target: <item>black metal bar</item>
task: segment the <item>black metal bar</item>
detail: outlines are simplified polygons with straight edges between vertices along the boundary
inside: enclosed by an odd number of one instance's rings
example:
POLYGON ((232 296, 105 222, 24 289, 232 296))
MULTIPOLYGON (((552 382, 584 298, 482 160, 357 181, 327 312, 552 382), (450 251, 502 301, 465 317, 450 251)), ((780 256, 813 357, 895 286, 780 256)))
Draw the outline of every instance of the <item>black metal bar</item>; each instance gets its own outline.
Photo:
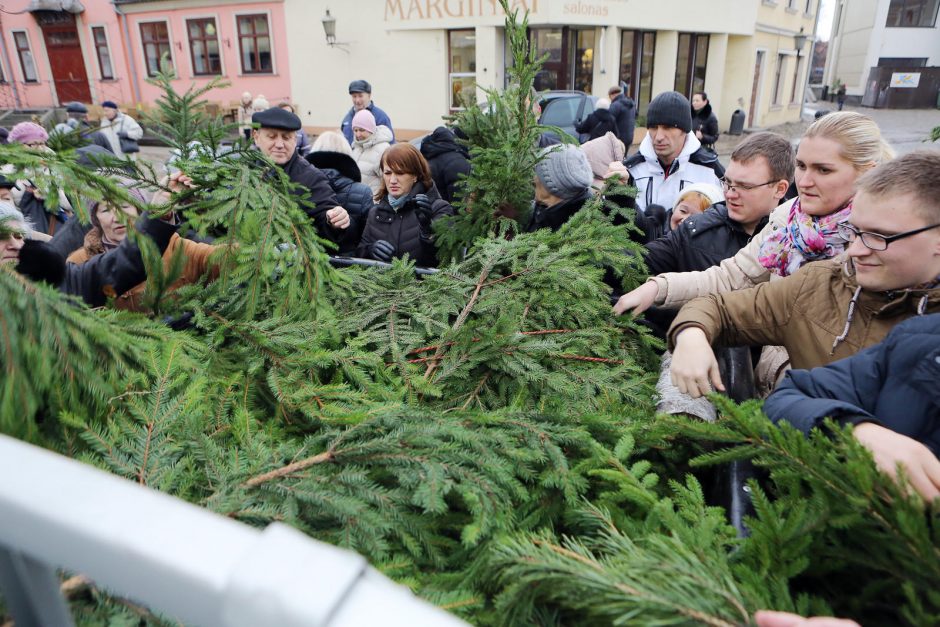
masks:
MULTIPOLYGON (((329 260, 332 265, 338 267, 349 267, 353 266, 368 267, 372 267, 382 269, 388 269, 392 264, 376 260, 351 257, 337 256, 330 256, 329 260)), ((414 272, 419 276, 436 274, 439 270, 435 268, 423 267, 415 267, 414 272)))
POLYGON ((53 568, 26 555, 18 553, 0 545, 0 589, 3 593, 3 597, 12 614, 16 627, 42 627, 55 626, 70 627, 74 625, 69 609, 60 592, 59 580, 53 568))
MULTIPOLYGON (((757 476, 755 466, 748 460, 732 461, 718 471, 720 499, 726 510, 729 520, 738 532, 739 537, 746 537, 751 534, 744 522, 744 517, 755 515, 749 487, 746 481, 757 476)), ((729 397, 736 402, 741 402, 758 396, 754 378, 754 371, 749 347, 717 348, 716 353, 722 381, 729 397)))

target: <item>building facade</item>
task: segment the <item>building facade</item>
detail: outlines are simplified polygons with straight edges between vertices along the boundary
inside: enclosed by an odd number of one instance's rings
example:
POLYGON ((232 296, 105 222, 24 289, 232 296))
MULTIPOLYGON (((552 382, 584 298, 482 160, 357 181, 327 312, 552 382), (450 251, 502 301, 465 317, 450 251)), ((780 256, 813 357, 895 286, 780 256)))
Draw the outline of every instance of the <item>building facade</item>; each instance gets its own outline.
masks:
MULTIPOLYGON (((723 130, 737 108, 748 112, 748 126, 766 126, 799 119, 811 44, 798 55, 793 35, 814 33, 819 0, 710 0, 706 2, 671 0, 640 4, 635 0, 511 0, 511 8, 529 12, 529 37, 534 48, 549 57, 537 79, 537 89, 578 89, 601 96, 613 85, 624 82, 643 115, 650 99, 659 92, 675 89, 690 95, 694 91, 706 91, 723 130)), ((285 0, 291 55, 292 92, 301 103, 316 103, 316 108, 304 105, 305 123, 317 129, 335 128, 350 105, 346 87, 351 79, 363 78, 372 82, 374 102, 389 113, 399 134, 406 137, 438 125, 441 117, 454 110, 476 84, 478 97, 483 98, 482 89, 504 86, 507 63, 503 13, 495 0, 362 0, 340 3, 323 0, 285 0), (328 9, 335 22, 337 44, 329 45, 320 25, 328 9)))
MULTIPOLYGON (((295 102, 307 128, 314 131, 336 128, 351 104, 346 88, 353 78, 371 81, 374 101, 391 115, 398 137, 405 139, 428 131, 470 97, 485 98, 484 89, 505 86, 507 61, 503 13, 496 0, 177 0, 6 0, 0 19, 3 35, 0 50, 0 107, 43 107, 75 100, 97 103, 110 99, 130 107, 152 104, 159 92, 147 82, 165 57, 176 71, 178 90, 222 75, 232 84, 211 96, 225 107, 246 91, 265 95, 272 104, 282 99, 295 102), (329 42, 323 29, 326 16, 335 21, 335 37, 329 42)), ((794 35, 814 33, 819 0, 665 0, 641 4, 636 0, 510 0, 511 8, 528 13, 530 43, 548 58, 537 79, 537 89, 578 89, 601 97, 613 85, 624 83, 643 115, 652 96, 664 91, 707 92, 723 131, 735 110, 747 112, 746 126, 764 127, 799 119, 811 48, 796 50, 794 35)))
POLYGON ((847 97, 870 106, 936 106, 937 92, 940 87, 940 22, 937 17, 940 0, 837 0, 824 79, 826 85, 832 86, 838 81, 845 85, 847 97))
POLYGON ((287 40, 284 25, 284 4, 279 0, 228 1, 198 0, 165 0, 161 1, 109 0, 5 0, 0 19, 0 108, 26 108, 54 107, 73 100, 98 104, 109 99, 127 109, 135 108, 138 103, 153 104, 160 91, 146 81, 160 69, 164 55, 176 73, 176 88, 182 91, 192 84, 200 86, 217 77, 224 77, 231 85, 211 94, 223 107, 238 99, 243 91, 265 95, 272 103, 291 98, 287 40))

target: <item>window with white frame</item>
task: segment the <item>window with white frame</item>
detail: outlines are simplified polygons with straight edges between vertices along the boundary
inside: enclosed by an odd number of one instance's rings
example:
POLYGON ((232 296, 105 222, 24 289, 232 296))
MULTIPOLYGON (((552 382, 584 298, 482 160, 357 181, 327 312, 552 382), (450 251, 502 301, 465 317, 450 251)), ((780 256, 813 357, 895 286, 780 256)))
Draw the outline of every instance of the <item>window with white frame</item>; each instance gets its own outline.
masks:
POLYGON ((114 79, 114 75, 112 62, 106 32, 104 26, 91 26, 92 37, 99 69, 101 79, 106 80, 114 79))
POLYGON ((168 63, 172 64, 171 51, 168 23, 164 21, 157 22, 143 22, 139 24, 147 75, 151 77, 156 76, 161 70, 161 59, 167 54, 168 63))
POLYGON ((470 29, 466 30, 449 30, 449 68, 450 106, 451 110, 463 109, 466 101, 475 102, 476 64, 475 30, 470 29))
POLYGON ((217 28, 213 17, 186 20, 194 76, 221 75, 221 59, 217 28))
POLYGON ((784 89, 785 70, 787 55, 782 53, 777 55, 772 102, 773 105, 780 105, 784 89))
POLYGON ((791 104, 796 104, 799 102, 799 98, 802 96, 800 88, 800 80, 801 67, 803 63, 803 57, 797 57, 793 78, 790 101, 791 104))
POLYGON ((13 31, 13 37, 17 54, 19 60, 24 82, 29 83, 34 83, 38 82, 38 75, 34 58, 30 46, 28 37, 26 31, 13 31))
POLYGON ((267 74, 273 72, 272 48, 267 14, 237 15, 237 23, 241 64, 242 74, 267 74))

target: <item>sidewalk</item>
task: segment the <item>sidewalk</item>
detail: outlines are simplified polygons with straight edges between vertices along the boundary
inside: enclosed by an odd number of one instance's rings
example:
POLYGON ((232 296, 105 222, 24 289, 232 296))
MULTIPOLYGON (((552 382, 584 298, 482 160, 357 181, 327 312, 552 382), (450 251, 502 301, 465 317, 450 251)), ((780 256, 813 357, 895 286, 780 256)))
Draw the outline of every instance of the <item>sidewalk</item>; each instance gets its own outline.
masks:
MULTIPOLYGON (((846 105, 843 110, 857 112, 871 117, 878 125, 883 135, 890 145, 901 155, 917 149, 930 147, 940 150, 940 142, 932 144, 926 140, 932 128, 940 125, 940 109, 874 109, 866 107, 846 105)), ((776 131, 796 143, 814 119, 817 109, 836 109, 835 103, 820 101, 805 104, 801 121, 758 130, 776 131)), ((716 144, 716 149, 722 162, 726 164, 731 153, 737 145, 746 135, 733 136, 723 132, 716 144)))

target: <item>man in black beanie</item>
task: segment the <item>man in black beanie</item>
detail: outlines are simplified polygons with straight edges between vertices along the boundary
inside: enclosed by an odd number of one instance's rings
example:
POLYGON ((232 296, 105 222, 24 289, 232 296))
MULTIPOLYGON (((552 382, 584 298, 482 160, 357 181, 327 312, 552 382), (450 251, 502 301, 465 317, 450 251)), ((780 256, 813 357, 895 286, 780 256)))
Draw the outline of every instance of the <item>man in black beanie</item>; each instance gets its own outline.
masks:
POLYGON ((701 148, 701 143, 692 132, 691 106, 687 98, 677 91, 660 93, 650 103, 647 110, 647 122, 648 132, 641 144, 638 152, 624 160, 623 168, 613 167, 608 175, 616 173, 629 174, 630 183, 637 188, 636 204, 643 212, 650 205, 673 207, 678 196, 683 188, 696 183, 708 183, 720 187, 724 171, 715 154, 701 148))

